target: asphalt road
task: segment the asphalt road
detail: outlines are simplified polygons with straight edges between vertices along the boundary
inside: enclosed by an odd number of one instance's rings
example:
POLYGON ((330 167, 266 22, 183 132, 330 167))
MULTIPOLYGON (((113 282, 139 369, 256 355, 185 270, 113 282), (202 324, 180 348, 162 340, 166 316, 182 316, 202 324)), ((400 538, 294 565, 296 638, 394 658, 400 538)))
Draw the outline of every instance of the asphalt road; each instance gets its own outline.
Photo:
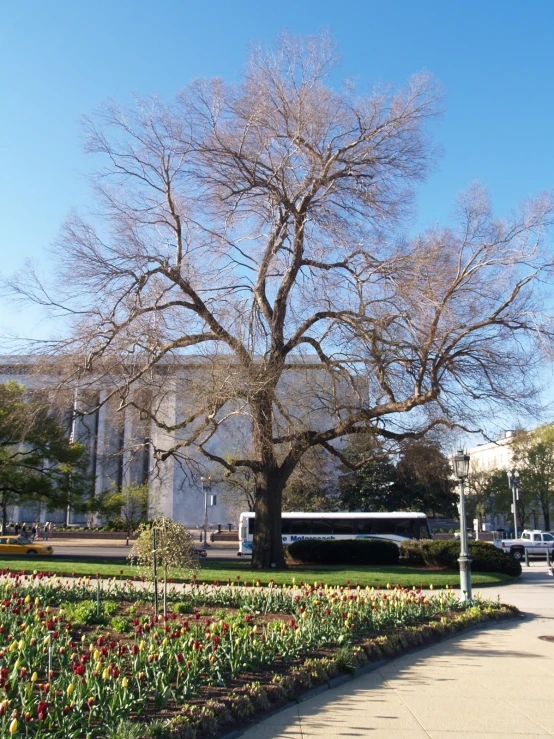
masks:
MULTIPOLYGON (((60 555, 74 557, 127 557, 131 550, 131 546, 128 547, 123 544, 111 545, 99 545, 95 543, 86 544, 79 546, 71 544, 63 544, 53 541, 52 544, 54 548, 54 557, 60 555)), ((208 559, 240 559, 237 557, 238 545, 233 545, 235 546, 211 548, 207 550, 208 554, 208 559)))

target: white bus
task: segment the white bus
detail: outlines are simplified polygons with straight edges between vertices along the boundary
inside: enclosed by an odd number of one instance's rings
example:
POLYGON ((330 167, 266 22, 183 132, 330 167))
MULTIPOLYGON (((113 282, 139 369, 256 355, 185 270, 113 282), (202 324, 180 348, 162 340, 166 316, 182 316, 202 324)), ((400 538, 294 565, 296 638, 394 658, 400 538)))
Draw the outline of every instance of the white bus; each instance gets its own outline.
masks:
MULTIPOLYGON (((282 516, 282 542, 284 547, 296 541, 307 539, 346 539, 379 538, 393 541, 399 545, 405 540, 410 539, 432 538, 426 514, 417 512, 377 512, 365 513, 337 512, 327 513, 305 512, 284 512, 282 516)), ((239 519, 239 547, 238 556, 251 555, 255 520, 255 512, 242 512, 239 519)))

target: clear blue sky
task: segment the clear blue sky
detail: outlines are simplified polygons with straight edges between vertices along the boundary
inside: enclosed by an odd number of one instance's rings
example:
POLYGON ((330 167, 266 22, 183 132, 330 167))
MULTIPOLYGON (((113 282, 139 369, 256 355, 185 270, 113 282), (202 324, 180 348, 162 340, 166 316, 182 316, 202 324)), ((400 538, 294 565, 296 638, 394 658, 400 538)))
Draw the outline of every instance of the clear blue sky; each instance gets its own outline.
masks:
MULTIPOLYGON (((497 211, 504 213, 521 199, 541 189, 554 187, 553 0, 440 0, 341 0, 282 0, 272 3, 255 0, 189 2, 185 0, 3 0, 0 11, 1 170, 0 183, 0 225, 1 273, 8 274, 20 267, 26 258, 45 258, 45 251, 71 206, 86 205, 89 192, 83 176, 92 164, 81 151, 78 119, 108 97, 127 103, 131 92, 156 93, 167 99, 196 76, 222 76, 230 80, 238 78, 250 40, 271 41, 282 29, 304 34, 330 29, 343 53, 342 75, 356 77, 362 88, 380 80, 403 84, 412 73, 428 69, 447 91, 447 111, 434 128, 435 140, 445 149, 437 171, 420 190, 420 222, 444 221, 457 192, 477 178, 490 189, 497 211)), ((0 326, 39 335, 47 328, 36 324, 37 315, 11 312, 6 303, 0 303, 0 326)))

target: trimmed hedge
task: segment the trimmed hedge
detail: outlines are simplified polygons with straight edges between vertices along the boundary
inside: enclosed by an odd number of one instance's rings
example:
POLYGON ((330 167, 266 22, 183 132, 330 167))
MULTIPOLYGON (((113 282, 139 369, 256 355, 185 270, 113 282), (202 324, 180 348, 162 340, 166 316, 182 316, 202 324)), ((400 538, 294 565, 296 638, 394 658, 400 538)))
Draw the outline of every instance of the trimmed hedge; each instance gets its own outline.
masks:
POLYGON ((295 542, 288 546, 286 550, 286 556, 295 561, 312 564, 341 564, 364 565, 398 565, 400 551, 398 547, 394 542, 382 539, 328 540, 309 539, 295 542))
MULTIPOLYGON (((412 542, 403 543, 401 549, 401 556, 411 564, 444 567, 455 572, 459 568, 458 559, 460 555, 460 542, 456 540, 438 540, 436 541, 412 542)), ((471 541, 469 545, 469 554, 472 560, 471 569, 475 572, 496 572, 513 576, 521 575, 521 563, 487 542, 471 541)))

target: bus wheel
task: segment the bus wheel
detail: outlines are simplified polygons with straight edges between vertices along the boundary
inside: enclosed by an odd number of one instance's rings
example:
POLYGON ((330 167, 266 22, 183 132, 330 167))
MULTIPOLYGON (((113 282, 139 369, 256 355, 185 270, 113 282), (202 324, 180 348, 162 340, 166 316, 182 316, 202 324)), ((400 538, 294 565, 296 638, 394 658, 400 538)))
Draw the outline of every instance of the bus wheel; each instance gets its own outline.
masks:
POLYGON ((237 556, 240 557, 242 556, 242 554, 239 550, 239 552, 237 552, 237 556))

